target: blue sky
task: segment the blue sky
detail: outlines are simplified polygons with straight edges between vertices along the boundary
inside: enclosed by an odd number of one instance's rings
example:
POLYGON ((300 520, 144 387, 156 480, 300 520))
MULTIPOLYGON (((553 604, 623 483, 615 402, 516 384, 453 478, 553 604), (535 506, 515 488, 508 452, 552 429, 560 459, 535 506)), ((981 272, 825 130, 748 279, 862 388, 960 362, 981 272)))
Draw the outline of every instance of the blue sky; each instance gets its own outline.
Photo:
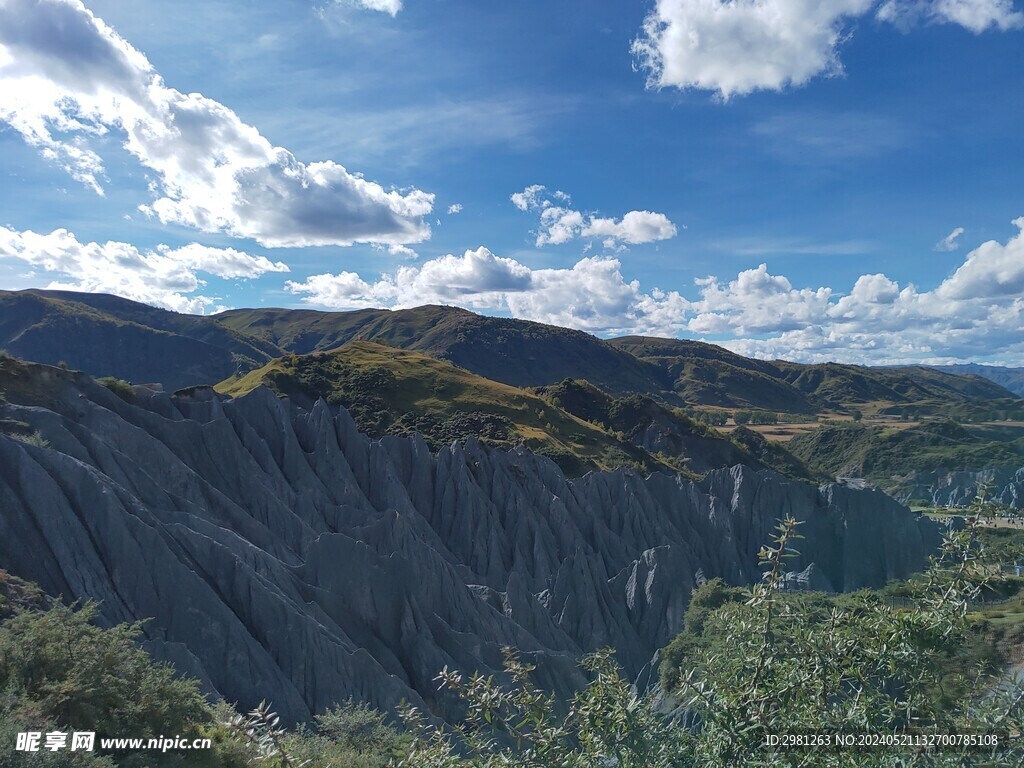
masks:
POLYGON ((1024 8, 1006 0, 752 0, 724 5, 715 0, 490 2, 475 0, 272 0, 262 3, 120 0, 0 0, 0 288, 61 287, 116 293, 185 312, 244 306, 402 307, 431 302, 577 327, 605 336, 639 332, 709 340, 756 356, 871 363, 977 361, 1024 365, 1024 249, 1021 175, 1024 153, 1024 8))

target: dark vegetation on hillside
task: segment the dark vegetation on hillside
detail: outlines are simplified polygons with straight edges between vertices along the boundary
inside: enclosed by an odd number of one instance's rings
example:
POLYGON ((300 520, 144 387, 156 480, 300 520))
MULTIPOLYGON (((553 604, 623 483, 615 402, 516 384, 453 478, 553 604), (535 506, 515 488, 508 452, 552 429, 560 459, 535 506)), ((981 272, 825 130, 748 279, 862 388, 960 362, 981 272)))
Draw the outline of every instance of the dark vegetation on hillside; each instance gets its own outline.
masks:
POLYGON ((908 473, 971 470, 996 467, 1011 467, 1015 469, 1024 464, 1024 431, 997 427, 964 425, 948 420, 929 422, 906 429, 858 424, 830 425, 796 436, 788 444, 790 451, 813 469, 830 477, 862 477, 883 487, 891 487, 908 473))
POLYGON ((957 375, 975 375, 984 377, 998 384, 1018 396, 1024 396, 1024 368, 1013 368, 989 365, 967 364, 951 365, 933 366, 938 370, 957 375))
POLYGON ((667 457, 698 473, 717 467, 726 467, 741 463, 758 468, 767 467, 793 477, 810 479, 814 477, 801 462, 780 445, 770 443, 759 434, 742 428, 725 435, 680 409, 668 406, 644 395, 632 395, 616 398, 585 381, 567 379, 555 385, 536 388, 536 392, 553 404, 580 418, 622 435, 630 442, 652 453, 667 457))
POLYGON ((170 389, 216 382, 255 369, 282 355, 329 351, 352 341, 371 341, 419 352, 451 363, 486 378, 518 387, 549 386, 568 378, 585 380, 618 397, 636 394, 648 395, 671 406, 709 406, 807 414, 861 410, 910 417, 940 415, 973 420, 1024 412, 1009 391, 980 376, 957 376, 926 368, 869 368, 836 364, 810 365, 748 359, 717 346, 695 341, 633 337, 603 341, 583 332, 519 320, 479 316, 462 309, 432 306, 396 311, 319 312, 311 310, 259 309, 232 310, 208 318, 177 314, 111 296, 62 292, 0 292, 0 346, 19 356, 51 364, 61 362, 96 376, 112 376, 136 383, 160 382, 170 389))
POLYGON ((579 476, 592 469, 626 466, 652 471, 683 468, 618 435, 615 431, 578 417, 530 391, 492 381, 427 355, 359 340, 325 353, 285 356, 243 376, 232 378, 217 386, 221 392, 237 397, 262 384, 308 409, 321 397, 329 404, 344 406, 361 430, 374 437, 420 434, 432 449, 474 436, 499 447, 523 446, 554 459, 569 476, 579 476))

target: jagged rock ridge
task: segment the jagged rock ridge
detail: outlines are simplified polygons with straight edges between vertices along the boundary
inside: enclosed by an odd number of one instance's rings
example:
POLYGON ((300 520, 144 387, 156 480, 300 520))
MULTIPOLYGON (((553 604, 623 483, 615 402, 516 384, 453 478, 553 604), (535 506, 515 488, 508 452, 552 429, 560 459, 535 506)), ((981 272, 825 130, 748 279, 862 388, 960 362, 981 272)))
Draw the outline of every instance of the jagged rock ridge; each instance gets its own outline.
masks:
POLYGON ((419 437, 371 440, 360 434, 348 414, 319 402, 306 412, 262 389, 229 401, 204 388, 172 395, 139 387, 129 403, 82 374, 28 365, 31 386, 9 388, 1 416, 38 430, 48 446, 0 434, 0 566, 68 599, 98 599, 107 622, 153 617, 146 627, 147 648, 235 702, 249 706, 267 697, 288 720, 299 720, 351 696, 390 710, 404 698, 446 718, 457 716, 456 703, 437 693, 432 678, 445 665, 466 670, 499 671, 503 646, 513 646, 537 666, 537 683, 565 695, 584 682, 576 661, 587 650, 613 645, 626 671, 635 676, 679 629, 697 570, 738 584, 759 578, 756 553, 778 518, 790 512, 806 522, 797 570, 815 562, 819 582, 838 590, 877 585, 918 569, 937 542, 937 529, 879 493, 807 485, 741 467, 712 472, 699 484, 661 473, 648 478, 623 470, 567 481, 553 462, 521 450, 491 451, 474 440, 443 449, 435 457, 419 437))
POLYGON ((965 507, 972 503, 983 489, 987 499, 1017 510, 1024 509, 1024 467, 993 467, 982 470, 939 471, 914 473, 902 481, 900 490, 894 495, 904 503, 918 502, 947 507, 965 507))

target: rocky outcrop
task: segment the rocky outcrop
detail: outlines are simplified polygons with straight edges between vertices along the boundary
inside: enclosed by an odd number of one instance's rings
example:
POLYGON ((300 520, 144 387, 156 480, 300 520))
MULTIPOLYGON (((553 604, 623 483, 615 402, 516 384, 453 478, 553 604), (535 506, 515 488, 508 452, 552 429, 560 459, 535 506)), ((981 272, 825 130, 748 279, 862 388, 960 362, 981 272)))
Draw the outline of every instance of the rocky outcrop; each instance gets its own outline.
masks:
POLYGON ((40 366, 25 366, 8 390, 0 417, 26 424, 48 442, 0 434, 0 566, 68 599, 99 599, 104 620, 112 623, 152 616, 145 628, 147 648, 229 699, 249 706, 267 697, 288 720, 299 720, 351 696, 389 710, 405 698, 442 717, 457 717, 457 705, 431 682, 442 666, 500 674, 503 647, 512 646, 537 667, 536 682, 565 696, 584 682, 576 661, 585 651, 612 645, 628 674, 637 675, 680 628, 696 572, 744 584, 760 577, 756 554, 779 517, 790 513, 805 522, 796 571, 814 563, 815 584, 839 590, 878 585, 916 570, 937 543, 937 529, 880 493, 829 486, 818 488, 740 466, 710 473, 702 482, 622 470, 568 481, 553 462, 522 450, 495 451, 470 440, 432 454, 420 437, 371 440, 359 433, 348 413, 319 402, 307 412, 261 388, 229 401, 204 388, 173 394, 138 387, 128 402, 83 375, 40 366))
POLYGON ((894 495, 904 503, 922 503, 946 507, 968 507, 976 498, 984 486, 987 499, 1018 510, 1024 509, 1024 468, 1003 467, 971 471, 916 473, 902 481, 900 487, 894 495))

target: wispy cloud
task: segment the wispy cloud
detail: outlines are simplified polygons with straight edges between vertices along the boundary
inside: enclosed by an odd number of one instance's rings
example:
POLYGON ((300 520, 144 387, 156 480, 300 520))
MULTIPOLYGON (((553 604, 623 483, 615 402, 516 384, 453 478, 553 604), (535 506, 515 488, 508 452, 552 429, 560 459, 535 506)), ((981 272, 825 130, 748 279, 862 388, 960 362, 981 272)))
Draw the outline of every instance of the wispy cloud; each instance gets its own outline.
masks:
POLYGON ((944 238, 935 244, 933 250, 940 252, 951 252, 957 250, 960 246, 958 240, 965 231, 964 227, 957 227, 944 238))
POLYGON ((905 148, 913 142, 916 133, 911 128, 890 118, 866 113, 849 111, 834 113, 803 111, 774 115, 758 122, 752 128, 753 136, 769 151, 788 160, 801 163, 816 164, 826 161, 838 162, 877 157, 905 148))

